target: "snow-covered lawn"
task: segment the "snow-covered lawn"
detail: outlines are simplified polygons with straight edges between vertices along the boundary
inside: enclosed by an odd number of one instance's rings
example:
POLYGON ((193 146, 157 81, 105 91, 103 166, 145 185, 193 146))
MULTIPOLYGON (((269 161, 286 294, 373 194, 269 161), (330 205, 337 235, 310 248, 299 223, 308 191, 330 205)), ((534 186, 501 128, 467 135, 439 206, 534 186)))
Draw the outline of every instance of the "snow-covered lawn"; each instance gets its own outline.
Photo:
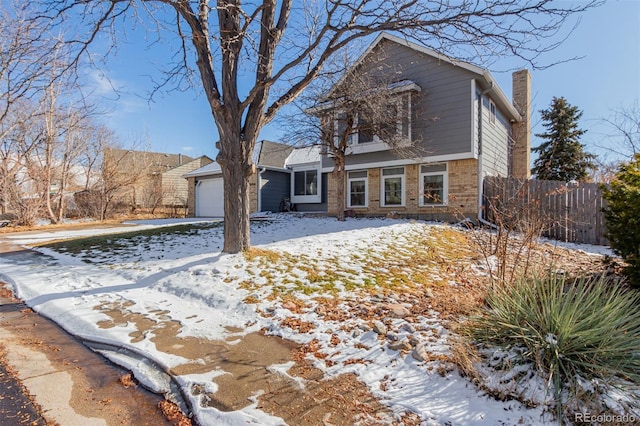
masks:
MULTIPOLYGON (((274 220, 252 222, 252 251, 236 255, 222 254, 222 226, 195 226, 191 232, 122 239, 111 235, 108 249, 101 245, 73 254, 47 248, 36 248, 44 256, 0 258, 0 278, 11 284, 19 297, 36 310, 58 322, 71 333, 96 341, 120 345, 142 352, 169 369, 203 361, 159 349, 150 330, 139 330, 140 324, 130 321, 115 321, 109 310, 119 309, 157 322, 170 321, 179 324, 178 335, 220 341, 262 330, 310 346, 309 357, 329 378, 352 371, 397 417, 407 412, 416 413, 424 424, 486 425, 545 424, 549 419, 542 408, 528 408, 515 401, 500 402, 488 396, 459 374, 451 361, 453 335, 449 323, 465 311, 483 274, 483 258, 477 255, 465 234, 453 227, 414 221, 379 219, 351 219, 342 223, 330 218, 308 218, 275 215, 274 220)), ((238 412, 226 413, 201 405, 198 396, 193 394, 194 384, 213 392, 212 380, 221 371, 182 374, 178 378, 201 424, 282 424, 281 420, 257 409, 255 403, 238 412)), ((148 365, 119 354, 107 354, 136 372, 138 379, 158 390, 169 391, 166 379, 152 377, 148 365)), ((10 239, 17 244, 33 244, 67 235, 45 233, 10 239)), ((141 230, 165 225, 152 222, 138 225, 141 230)), ((107 231, 76 231, 74 237, 107 231)), ((287 370, 282 365, 273 368, 287 370)))

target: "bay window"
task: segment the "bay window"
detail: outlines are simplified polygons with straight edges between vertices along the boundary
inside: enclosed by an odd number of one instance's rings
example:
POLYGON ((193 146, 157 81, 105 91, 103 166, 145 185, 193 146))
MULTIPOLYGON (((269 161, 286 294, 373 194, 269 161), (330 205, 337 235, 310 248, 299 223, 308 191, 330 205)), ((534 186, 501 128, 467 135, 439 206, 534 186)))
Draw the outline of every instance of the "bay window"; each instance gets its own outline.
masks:
POLYGON ((310 169, 294 170, 292 174, 291 191, 291 202, 296 203, 318 203, 321 201, 320 174, 320 170, 317 168, 310 169))

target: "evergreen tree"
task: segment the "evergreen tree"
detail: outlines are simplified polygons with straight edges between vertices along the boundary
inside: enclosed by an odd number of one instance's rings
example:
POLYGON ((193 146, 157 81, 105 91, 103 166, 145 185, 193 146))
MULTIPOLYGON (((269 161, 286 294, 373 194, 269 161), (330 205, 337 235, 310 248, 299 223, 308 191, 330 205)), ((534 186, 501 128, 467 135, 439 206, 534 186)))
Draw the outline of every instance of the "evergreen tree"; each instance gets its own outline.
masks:
POLYGON ((603 196, 607 202, 607 206, 604 210, 606 222, 607 236, 611 247, 615 253, 623 257, 628 265, 626 271, 632 285, 640 287, 640 153, 635 155, 631 161, 621 164, 620 169, 609 186, 603 186, 603 196))
POLYGON ((553 98, 549 109, 540 111, 547 132, 535 135, 545 140, 542 144, 532 150, 540 154, 534 162, 532 173, 536 175, 538 179, 564 181, 568 182, 573 180, 580 181, 585 179, 588 175, 588 170, 595 167, 595 156, 584 151, 584 145, 579 142, 580 137, 587 132, 578 128, 578 121, 582 115, 578 108, 569 104, 564 97, 553 98))

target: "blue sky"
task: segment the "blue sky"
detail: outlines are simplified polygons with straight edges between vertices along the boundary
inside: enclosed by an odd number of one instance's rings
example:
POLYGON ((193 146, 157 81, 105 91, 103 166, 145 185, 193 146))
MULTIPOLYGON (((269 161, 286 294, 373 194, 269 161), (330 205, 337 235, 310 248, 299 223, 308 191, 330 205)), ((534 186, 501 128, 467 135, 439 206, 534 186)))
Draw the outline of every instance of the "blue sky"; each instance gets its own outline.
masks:
MULTIPOLYGON (((564 96, 570 104, 577 106, 584 114, 579 125, 588 132, 582 139, 588 150, 602 156, 612 156, 602 148, 609 142, 606 136, 612 131, 601 122, 603 118, 611 117, 612 110, 640 101, 640 0, 607 0, 603 6, 589 11, 583 15, 579 26, 563 44, 544 58, 545 63, 561 62, 572 57, 584 57, 578 60, 559 64, 545 70, 532 70, 532 77, 534 134, 544 131, 539 122, 539 110, 548 108, 552 97, 564 96)), ((217 132, 209 107, 199 87, 189 92, 159 93, 151 103, 145 99, 151 84, 149 75, 154 73, 154 64, 162 61, 162 57, 154 57, 142 42, 122 42, 117 55, 110 58, 105 73, 113 85, 132 93, 115 98, 111 88, 99 72, 93 70, 89 76, 95 83, 98 92, 106 97, 103 104, 110 111, 105 121, 119 136, 124 145, 129 146, 135 141, 145 144, 153 151, 180 153, 192 156, 207 155, 215 159, 217 132)), ((523 68, 526 64, 505 57, 492 66, 492 73, 507 96, 511 97, 511 72, 499 72, 494 70, 523 68)), ((282 130, 275 125, 271 125, 262 130, 261 139, 278 140, 282 130)), ((540 141, 533 137, 532 146, 538 145, 540 141)))

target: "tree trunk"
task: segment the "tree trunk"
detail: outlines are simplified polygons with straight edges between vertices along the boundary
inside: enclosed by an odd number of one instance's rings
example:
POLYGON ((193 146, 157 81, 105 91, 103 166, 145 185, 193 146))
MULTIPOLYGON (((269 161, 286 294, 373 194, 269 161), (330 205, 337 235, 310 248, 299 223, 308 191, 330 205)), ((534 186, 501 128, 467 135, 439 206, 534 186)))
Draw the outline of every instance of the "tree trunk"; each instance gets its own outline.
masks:
POLYGON ((220 151, 216 159, 222 168, 224 195, 224 239, 223 252, 228 253, 237 253, 250 248, 250 216, 249 178, 254 172, 252 161, 252 155, 256 140, 251 141, 235 136, 220 139, 220 151))
POLYGON ((46 145, 47 143, 45 162, 45 174, 44 187, 43 194, 45 198, 45 204, 47 213, 51 222, 51 223, 55 224, 59 223, 57 217, 53 209, 51 192, 52 180, 52 173, 53 151, 53 142, 50 136, 47 136, 46 145))
POLYGON ((250 247, 249 192, 249 184, 246 172, 241 165, 230 164, 222 167, 223 171, 224 187, 224 244, 223 251, 227 253, 236 253, 246 250, 250 247))
POLYGON ((336 180, 336 198, 337 212, 336 216, 338 221, 345 221, 346 197, 346 179, 345 162, 344 157, 340 158, 339 156, 336 156, 335 160, 335 166, 334 173, 336 180))

